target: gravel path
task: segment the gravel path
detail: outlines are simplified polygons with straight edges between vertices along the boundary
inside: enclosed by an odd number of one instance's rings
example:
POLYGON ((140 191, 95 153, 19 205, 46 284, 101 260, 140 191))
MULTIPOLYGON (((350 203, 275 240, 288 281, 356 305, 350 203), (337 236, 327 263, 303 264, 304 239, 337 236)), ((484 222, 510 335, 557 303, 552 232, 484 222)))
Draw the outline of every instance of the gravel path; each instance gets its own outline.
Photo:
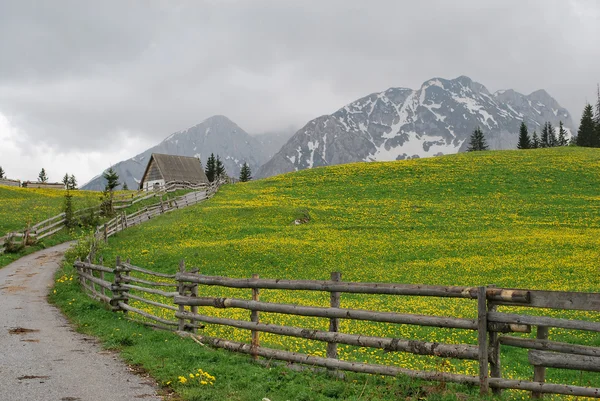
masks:
POLYGON ((64 244, 23 257, 0 270, 0 400, 22 401, 75 401, 162 400, 157 394, 155 384, 149 379, 133 374, 114 352, 103 350, 94 339, 75 332, 67 321, 57 309, 47 303, 46 296, 53 281, 53 276, 69 244, 64 244))

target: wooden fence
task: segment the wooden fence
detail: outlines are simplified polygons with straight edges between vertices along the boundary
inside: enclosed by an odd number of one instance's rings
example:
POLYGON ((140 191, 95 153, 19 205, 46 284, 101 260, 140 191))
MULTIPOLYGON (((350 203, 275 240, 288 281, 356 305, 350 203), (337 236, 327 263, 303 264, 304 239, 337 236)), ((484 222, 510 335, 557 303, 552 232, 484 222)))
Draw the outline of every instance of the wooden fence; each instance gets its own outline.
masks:
MULTIPOLYGON (((157 204, 147 207, 133 214, 134 222, 128 226, 139 224, 144 219, 148 219, 169 210, 192 205, 200 201, 203 195, 209 197, 215 193, 219 184, 199 184, 195 185, 185 182, 170 182, 151 191, 141 191, 131 194, 122 194, 116 195, 113 201, 113 207, 116 211, 124 209, 145 200, 153 198, 161 198, 157 204), (194 191, 174 200, 162 201, 162 196, 178 190, 190 190, 194 191)), ((0 238, 0 253, 4 252, 4 242, 10 241, 17 245, 28 245, 30 240, 40 240, 57 232, 64 228, 66 222, 65 213, 61 213, 34 225, 16 232, 11 232, 0 238)), ((117 232, 116 227, 118 225, 127 227, 127 220, 123 221, 123 214, 119 214, 110 221, 111 235, 117 232)), ((101 206, 97 206, 76 210, 73 216, 80 217, 88 213, 99 214, 101 206)))
POLYGON ((157 273, 117 259, 116 269, 79 261, 75 263, 80 282, 92 297, 110 304, 115 311, 122 311, 129 318, 157 328, 172 330, 216 347, 251 355, 255 359, 261 357, 334 369, 391 376, 405 375, 420 379, 478 385, 482 394, 492 393, 499 394, 504 388, 531 391, 534 398, 541 398, 543 393, 549 393, 600 398, 600 388, 545 383, 545 368, 570 369, 595 372, 600 371, 600 348, 548 340, 548 327, 600 332, 600 322, 497 312, 498 305, 596 312, 595 317, 600 317, 600 293, 586 293, 479 287, 437 286, 380 283, 342 282, 340 273, 333 273, 328 281, 260 279, 258 275, 245 279, 201 275, 195 271, 187 272, 183 261, 176 274, 157 273), (422 315, 340 308, 341 295, 360 294, 476 299, 477 319, 422 315), (337 350, 338 344, 381 349, 390 352, 399 352, 478 361, 480 375, 474 376, 432 371, 419 371, 399 367, 339 360, 337 350), (478 344, 448 344, 398 338, 390 338, 339 332, 340 319, 347 319, 477 331, 478 344), (318 341, 327 343, 326 358, 260 346, 260 332, 318 341), (533 381, 506 379, 502 377, 500 350, 503 345, 529 349, 529 362, 534 368, 533 381), (330 293, 330 307, 305 306, 260 301, 260 289, 291 291, 318 291, 330 293), (271 324, 261 321, 260 312, 329 319, 329 331, 271 324), (245 343, 199 335, 197 330, 207 324, 222 325, 251 331, 251 343, 245 343), (215 286, 251 290, 251 299, 224 298, 199 296, 199 286, 215 286), (249 321, 198 314, 198 307, 235 308, 249 311, 249 321), (129 305, 130 299, 168 311, 173 318, 157 316, 129 305), (537 339, 512 336, 514 332, 531 332, 532 326, 537 326, 537 339), (149 299, 148 294, 159 295, 169 301, 159 302, 149 299), (111 273, 112 282, 103 277, 104 273, 111 273))

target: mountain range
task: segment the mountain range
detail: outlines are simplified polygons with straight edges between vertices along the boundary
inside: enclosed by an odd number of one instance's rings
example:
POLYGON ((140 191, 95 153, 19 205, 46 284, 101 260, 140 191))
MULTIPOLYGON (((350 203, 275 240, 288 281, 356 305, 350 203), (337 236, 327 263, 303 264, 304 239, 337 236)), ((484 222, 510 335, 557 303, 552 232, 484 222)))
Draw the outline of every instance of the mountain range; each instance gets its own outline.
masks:
POLYGON ((481 128, 491 149, 516 149, 520 124, 524 120, 531 131, 539 129, 547 120, 557 127, 561 120, 569 133, 576 132, 569 112, 563 108, 543 89, 526 96, 510 89, 491 93, 482 85, 465 76, 450 80, 436 78, 425 81, 419 89, 393 88, 358 99, 333 113, 313 119, 297 132, 282 148, 279 152, 258 170, 256 177, 260 178, 308 168, 360 161, 385 161, 434 156, 467 150, 469 136, 477 126, 481 128))
MULTIPOLYGON (((463 76, 451 80, 436 78, 424 82, 419 89, 394 88, 368 95, 343 107, 332 114, 321 116, 310 121, 294 134, 286 132, 252 136, 225 116, 214 116, 191 128, 173 133, 157 145, 134 157, 116 164, 113 168, 130 189, 137 187, 151 153, 164 153, 198 157, 204 162, 211 153, 220 155, 229 175, 238 176, 242 164, 247 161, 256 179, 307 168, 362 161, 384 161, 433 156, 466 151, 470 134, 478 126, 482 129, 490 149, 507 149, 516 148, 520 123, 524 120, 531 131, 539 130, 547 120, 557 127, 561 120, 570 136, 575 130, 570 114, 543 89, 526 95, 510 90, 501 90, 491 94, 483 85, 463 76)), ((100 174, 81 188, 101 191, 106 183, 100 174)))

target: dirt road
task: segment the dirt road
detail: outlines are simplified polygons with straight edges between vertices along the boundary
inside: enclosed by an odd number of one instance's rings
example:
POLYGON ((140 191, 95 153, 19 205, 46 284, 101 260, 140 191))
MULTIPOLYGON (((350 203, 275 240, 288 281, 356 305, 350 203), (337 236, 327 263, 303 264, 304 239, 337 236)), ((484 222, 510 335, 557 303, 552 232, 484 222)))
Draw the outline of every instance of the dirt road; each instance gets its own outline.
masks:
POLYGON ((46 296, 52 284, 54 274, 68 245, 64 244, 21 258, 0 271, 0 400, 47 401, 77 401, 160 400, 153 383, 148 379, 133 374, 115 353, 104 350, 90 337, 74 332, 67 321, 56 308, 47 303, 46 296))

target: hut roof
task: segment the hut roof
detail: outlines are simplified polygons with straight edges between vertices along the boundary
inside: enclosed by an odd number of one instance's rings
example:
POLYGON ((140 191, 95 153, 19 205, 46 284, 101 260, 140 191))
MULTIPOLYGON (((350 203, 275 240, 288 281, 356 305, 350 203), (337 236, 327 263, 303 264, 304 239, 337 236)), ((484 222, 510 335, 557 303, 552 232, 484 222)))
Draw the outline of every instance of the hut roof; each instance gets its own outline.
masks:
POLYGON ((153 159, 154 159, 161 174, 166 183, 174 181, 182 181, 194 184, 203 183, 209 183, 199 159, 195 157, 182 156, 153 153, 149 161, 141 181, 143 182, 153 159))

